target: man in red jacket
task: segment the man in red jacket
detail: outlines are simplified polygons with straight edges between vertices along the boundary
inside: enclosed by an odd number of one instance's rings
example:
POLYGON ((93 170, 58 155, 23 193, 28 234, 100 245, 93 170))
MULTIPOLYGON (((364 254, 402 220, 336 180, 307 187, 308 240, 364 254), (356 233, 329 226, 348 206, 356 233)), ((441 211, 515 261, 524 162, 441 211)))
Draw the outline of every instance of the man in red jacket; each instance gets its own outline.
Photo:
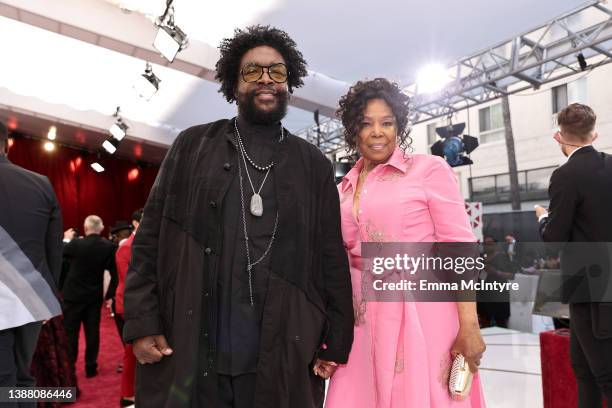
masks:
MULTIPOLYGON (((142 219, 143 209, 139 209, 133 213, 132 218, 133 231, 129 238, 122 242, 116 252, 115 258, 116 262, 118 277, 118 283, 115 300, 115 312, 118 316, 121 322, 123 322, 124 308, 124 297, 125 281, 129 263, 131 258, 132 244, 141 219, 142 219)), ((123 366, 121 386, 121 406, 129 406, 134 404, 135 396, 134 388, 135 374, 135 357, 132 351, 132 344, 126 343, 124 349, 123 366)))

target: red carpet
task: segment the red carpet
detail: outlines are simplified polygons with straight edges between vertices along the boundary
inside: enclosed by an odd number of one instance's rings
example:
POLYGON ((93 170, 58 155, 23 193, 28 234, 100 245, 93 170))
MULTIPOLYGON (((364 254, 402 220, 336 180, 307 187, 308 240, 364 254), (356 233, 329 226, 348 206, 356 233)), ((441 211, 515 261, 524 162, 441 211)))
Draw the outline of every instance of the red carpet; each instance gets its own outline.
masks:
POLYGON ((122 362, 123 354, 123 346, 119 338, 115 323, 112 317, 110 317, 109 310, 103 307, 100 328, 100 350, 98 360, 98 375, 92 378, 85 378, 84 361, 85 342, 83 329, 81 331, 79 341, 79 356, 76 365, 76 369, 79 387, 81 392, 77 402, 71 407, 86 408, 119 407, 121 380, 121 374, 116 372, 118 364, 122 362))

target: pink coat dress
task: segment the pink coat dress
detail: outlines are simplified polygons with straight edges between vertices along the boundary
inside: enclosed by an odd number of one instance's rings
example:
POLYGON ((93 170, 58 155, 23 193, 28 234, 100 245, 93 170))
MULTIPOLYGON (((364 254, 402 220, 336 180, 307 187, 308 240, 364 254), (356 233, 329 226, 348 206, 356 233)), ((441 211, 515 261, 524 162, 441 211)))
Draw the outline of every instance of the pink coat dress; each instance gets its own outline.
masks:
POLYGON ((426 155, 410 155, 397 148, 388 162, 377 166, 368 175, 362 189, 357 220, 353 214, 353 197, 363 162, 361 158, 339 185, 343 240, 349 254, 356 325, 353 345, 347 364, 339 367, 330 381, 325 408, 408 408, 485 407, 480 381, 477 374, 469 397, 458 403, 449 397, 448 380, 451 361, 450 349, 455 339, 459 326, 456 303, 410 302, 361 302, 361 242, 474 242, 475 240, 453 171, 440 157, 426 155))

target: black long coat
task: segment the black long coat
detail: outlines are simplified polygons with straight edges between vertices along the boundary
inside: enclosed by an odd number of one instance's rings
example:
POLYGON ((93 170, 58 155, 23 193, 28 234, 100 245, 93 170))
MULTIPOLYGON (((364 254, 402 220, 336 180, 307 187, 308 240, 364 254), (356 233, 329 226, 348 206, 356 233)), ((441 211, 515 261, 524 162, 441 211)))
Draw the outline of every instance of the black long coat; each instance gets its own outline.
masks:
MULTIPOLYGON (((238 155, 230 142, 233 126, 228 119, 187 129, 179 135, 165 158, 144 210, 144 217, 133 244, 133 254, 126 281, 124 338, 128 341, 147 335, 164 334, 175 353, 153 365, 138 365, 136 398, 144 407, 169 407, 190 406, 196 380, 205 387, 210 408, 216 406, 217 377, 216 372, 217 280, 223 230, 221 209, 231 180, 236 174, 238 155)), ((347 258, 341 237, 338 193, 333 182, 333 166, 314 146, 286 132, 287 137, 280 144, 273 169, 279 212, 277 236, 271 255, 271 271, 263 316, 256 389, 255 408, 306 408, 322 406, 324 382, 312 374, 312 363, 316 357, 343 363, 347 361, 353 338, 353 316, 351 284, 347 258)))

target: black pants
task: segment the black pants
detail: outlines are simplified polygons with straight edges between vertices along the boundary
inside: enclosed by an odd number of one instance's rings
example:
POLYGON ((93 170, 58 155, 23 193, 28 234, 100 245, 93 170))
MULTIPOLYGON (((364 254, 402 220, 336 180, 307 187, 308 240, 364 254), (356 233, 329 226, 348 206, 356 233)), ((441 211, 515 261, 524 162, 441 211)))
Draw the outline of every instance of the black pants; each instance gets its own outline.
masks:
MULTIPOLYGON (((34 322, 19 327, 2 330, 0 332, 0 387, 32 387, 36 385, 35 379, 32 375, 30 369, 32 357, 36 347, 40 330, 42 325, 41 322, 34 322)), ((0 407, 36 407, 35 401, 28 403, 0 403, 0 407)))
POLYGON ((570 352, 573 369, 577 379, 579 408, 602 408, 602 396, 607 398, 608 407, 612 407, 612 338, 598 339, 594 336, 592 322, 591 305, 586 303, 570 304, 570 327, 571 331, 570 344, 570 352))
POLYGON ((256 374, 245 374, 238 376, 231 376, 219 374, 218 377, 218 401, 217 408, 252 408, 254 404, 255 392, 256 374))
POLYGON ((116 327, 120 338, 122 343, 125 345, 125 343, 123 340, 123 328, 125 323, 124 321, 123 314, 121 314, 116 312, 116 308, 115 297, 113 300, 112 306, 111 306, 113 314, 116 327))
POLYGON ((64 325, 67 335, 69 348, 68 353, 71 363, 74 367, 78 356, 78 344, 80 327, 82 321, 84 328, 86 342, 85 361, 86 373, 94 373, 97 368, 97 360, 99 349, 99 337, 101 306, 101 301, 86 303, 68 301, 64 301, 64 325))

